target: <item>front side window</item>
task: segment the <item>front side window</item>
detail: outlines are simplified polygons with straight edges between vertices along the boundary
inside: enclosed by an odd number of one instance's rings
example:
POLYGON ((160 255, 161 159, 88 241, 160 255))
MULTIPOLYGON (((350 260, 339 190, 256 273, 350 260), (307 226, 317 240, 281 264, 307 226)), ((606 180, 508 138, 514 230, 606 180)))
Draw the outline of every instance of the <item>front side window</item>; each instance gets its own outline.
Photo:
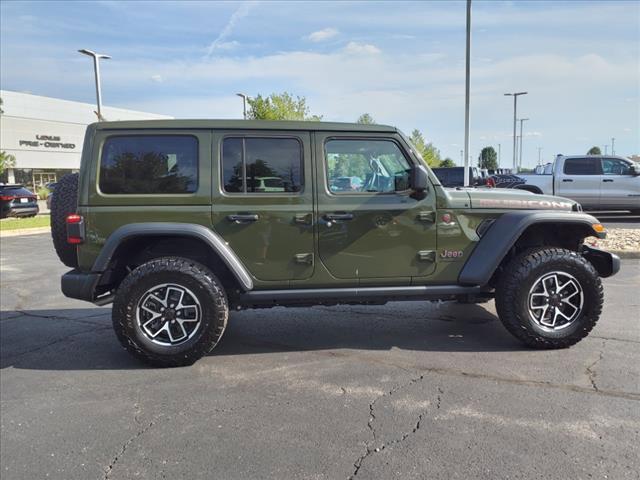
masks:
POLYGON ((222 151, 222 167, 223 187, 225 192, 234 193, 296 193, 302 191, 303 179, 303 166, 302 149, 299 140, 292 138, 237 138, 233 137, 224 139, 222 151))
POLYGON ((364 139, 333 139, 326 142, 325 149, 329 190, 333 193, 386 193, 408 189, 408 174, 411 166, 396 143, 390 140, 364 139))
POLYGON ((564 173, 570 175, 597 175, 601 174, 600 167, 600 160, 597 158, 571 158, 565 160, 564 169, 564 173))
POLYGON ((107 194, 182 194, 196 192, 198 182, 198 139, 192 136, 180 135, 147 135, 143 136, 114 136, 107 138, 103 146, 100 167, 99 182, 100 192, 107 194))
POLYGON ((604 175, 631 175, 631 164, 623 161, 619 159, 611 158, 603 158, 602 161, 602 167, 604 175))

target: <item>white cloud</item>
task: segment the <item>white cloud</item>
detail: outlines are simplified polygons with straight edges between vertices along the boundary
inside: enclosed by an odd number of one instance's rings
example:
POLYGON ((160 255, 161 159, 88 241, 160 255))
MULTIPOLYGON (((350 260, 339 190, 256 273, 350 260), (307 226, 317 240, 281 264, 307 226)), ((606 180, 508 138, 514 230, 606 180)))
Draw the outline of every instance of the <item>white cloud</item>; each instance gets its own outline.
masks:
POLYGON ((157 83, 161 83, 163 82, 163 78, 162 75, 156 74, 150 77, 153 81, 157 83))
POLYGON ((364 44, 352 41, 345 46, 344 51, 349 54, 377 54, 381 52, 379 48, 371 44, 364 44))
POLYGON ((338 30, 332 27, 327 28, 313 32, 305 38, 313 42, 322 42, 330 39, 338 35, 338 30))

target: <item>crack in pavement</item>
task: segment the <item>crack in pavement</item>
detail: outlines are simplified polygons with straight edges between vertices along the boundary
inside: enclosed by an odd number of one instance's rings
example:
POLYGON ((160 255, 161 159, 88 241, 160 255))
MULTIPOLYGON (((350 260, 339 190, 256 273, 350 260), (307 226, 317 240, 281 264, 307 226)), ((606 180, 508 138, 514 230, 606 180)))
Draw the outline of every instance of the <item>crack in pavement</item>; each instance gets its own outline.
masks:
POLYGON ((593 388, 578 385, 554 383, 550 381, 515 378, 476 372, 470 372, 462 370, 443 367, 433 367, 419 366, 405 362, 391 361, 387 359, 378 358, 352 351, 351 352, 343 351, 338 352, 332 351, 321 351, 305 350, 300 347, 283 344, 256 342, 240 342, 247 345, 254 346, 264 345, 272 347, 285 348, 289 351, 302 351, 315 354, 348 359, 355 359, 367 363, 374 363, 399 369, 409 373, 425 372, 440 375, 453 376, 493 381, 503 383, 540 388, 549 388, 566 391, 633 400, 640 401, 640 393, 615 390, 604 390, 599 388, 596 392, 593 388))
MULTIPOLYGON (((426 413, 426 410, 419 414, 415 425, 411 431, 404 433, 401 437, 388 441, 383 441, 379 446, 375 446, 378 442, 377 433, 374 424, 376 419, 375 410, 375 406, 378 401, 383 398, 392 396, 401 390, 422 381, 426 375, 421 375, 418 377, 412 378, 406 383, 397 385, 389 391, 375 398, 369 405, 369 418, 367 426, 372 435, 374 448, 370 446, 369 442, 365 442, 365 452, 354 463, 354 472, 347 478, 350 480, 357 476, 362 465, 367 458, 371 455, 382 451, 389 447, 403 442, 412 435, 416 433, 420 428, 423 417, 426 413)), ((438 387, 437 408, 440 408, 442 389, 438 387)))
MULTIPOLYGON (((103 480, 108 480, 114 468, 118 462, 123 456, 131 444, 147 432, 156 422, 151 421, 140 429, 122 445, 120 449, 113 458, 109 464, 104 470, 104 475, 103 480)), ((140 393, 138 390, 137 399, 134 405, 134 420, 137 425, 141 425, 139 417, 142 412, 140 405, 140 393)))
POLYGON ((105 330, 111 329, 110 325, 109 327, 106 327, 83 330, 79 332, 75 332, 50 342, 44 345, 39 346, 29 350, 17 353, 18 354, 4 356, 1 358, 2 362, 2 368, 4 368, 5 362, 13 361, 17 358, 40 351, 54 345, 65 341, 73 337, 84 334, 89 333, 105 330))
POLYGON ((585 372, 591 384, 594 391, 596 392, 600 391, 596 383, 596 377, 597 375, 594 368, 603 358, 604 351, 607 340, 602 340, 602 346, 599 352, 598 358, 589 365, 585 367, 585 372))

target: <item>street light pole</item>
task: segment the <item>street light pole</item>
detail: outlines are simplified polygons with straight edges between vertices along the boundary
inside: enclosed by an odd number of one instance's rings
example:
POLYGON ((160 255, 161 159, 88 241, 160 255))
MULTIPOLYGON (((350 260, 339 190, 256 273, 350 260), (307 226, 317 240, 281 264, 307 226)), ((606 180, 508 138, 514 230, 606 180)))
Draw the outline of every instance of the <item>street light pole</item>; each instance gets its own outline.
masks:
POLYGON ((101 54, 85 49, 79 49, 78 52, 93 58, 95 79, 95 83, 97 103, 97 113, 99 121, 103 121, 104 119, 102 115, 102 106, 101 83, 100 74, 99 59, 108 59, 112 58, 108 55, 101 54))
POLYGON ((501 145, 499 142, 498 147, 498 166, 500 169, 501 165, 501 145))
POLYGON ((615 138, 612 137, 612 143, 611 147, 612 155, 615 155, 615 138))
POLYGON ((469 186, 469 160, 470 140, 469 136, 470 118, 470 60, 471 38, 471 0, 467 0, 466 9, 466 58, 465 93, 465 126, 464 163, 464 186, 469 186))
POLYGON ((243 117, 246 121, 247 117, 247 99, 249 98, 248 95, 241 93, 239 93, 235 94, 243 99, 243 117))
POLYGON ((542 147, 538 147, 538 165, 541 165, 542 164, 541 159, 541 155, 542 147))
POLYGON ((519 158, 518 169, 519 171, 522 167, 522 160, 523 140, 523 122, 529 120, 529 118, 522 118, 524 119, 519 119, 520 123, 520 140, 519 149, 520 147, 519 158))
POLYGON ((517 136, 516 132, 517 114, 517 97, 521 95, 525 95, 529 92, 515 92, 513 93, 505 93, 504 96, 513 96, 514 100, 513 123, 513 169, 517 171, 517 153, 516 146, 517 136))

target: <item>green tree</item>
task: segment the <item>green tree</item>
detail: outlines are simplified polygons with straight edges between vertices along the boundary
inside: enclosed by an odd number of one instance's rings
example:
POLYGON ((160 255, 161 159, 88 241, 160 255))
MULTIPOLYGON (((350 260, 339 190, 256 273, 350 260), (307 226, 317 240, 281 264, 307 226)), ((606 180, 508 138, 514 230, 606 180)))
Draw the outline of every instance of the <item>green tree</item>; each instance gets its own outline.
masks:
POLYGON ((368 113, 363 113, 363 114, 359 116, 356 122, 356 123, 361 124, 374 124, 376 123, 372 116, 368 113))
POLYGON ((422 133, 418 129, 414 129, 411 134, 410 139, 411 142, 419 154, 421 155, 428 165, 434 167, 439 165, 441 161, 440 152, 431 142, 426 142, 422 133))
POLYGON ((442 167, 448 168, 452 167, 456 167, 456 163, 450 158, 448 157, 441 161, 441 162, 439 166, 442 167))
POLYGON ((249 107, 248 114, 248 118, 262 120, 297 120, 320 121, 323 117, 315 115, 310 115, 305 97, 296 96, 295 99, 289 92, 284 92, 280 94, 273 93, 265 98, 261 95, 247 99, 249 107))
POLYGON ((597 146, 592 146, 587 153, 587 155, 600 155, 602 154, 601 149, 597 146))
POLYGON ((493 170, 493 171, 498 169, 497 153, 492 146, 487 146, 482 149, 478 161, 478 166, 483 169, 493 170))
MULTIPOLYGON (((2 175, 6 169, 15 167, 15 158, 14 156, 3 151, 0 151, 0 175, 2 175)), ((0 97, 0 114, 3 114, 5 112, 1 109, 3 103, 2 99, 0 97)))

